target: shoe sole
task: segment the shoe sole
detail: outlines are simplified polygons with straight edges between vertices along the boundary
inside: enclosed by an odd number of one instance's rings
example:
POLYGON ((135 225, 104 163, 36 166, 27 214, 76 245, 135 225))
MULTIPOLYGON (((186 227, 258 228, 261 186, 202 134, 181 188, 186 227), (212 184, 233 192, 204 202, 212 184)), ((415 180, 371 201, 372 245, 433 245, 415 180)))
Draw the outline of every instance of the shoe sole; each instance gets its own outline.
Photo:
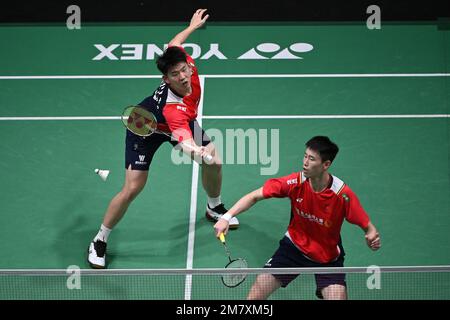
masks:
MULTIPOLYGON (((212 222, 216 222, 219 221, 209 215, 209 214, 206 210, 205 215, 206 219, 212 222)), ((238 225, 229 225, 229 229, 232 229, 233 230, 238 228, 240 226, 238 225)))

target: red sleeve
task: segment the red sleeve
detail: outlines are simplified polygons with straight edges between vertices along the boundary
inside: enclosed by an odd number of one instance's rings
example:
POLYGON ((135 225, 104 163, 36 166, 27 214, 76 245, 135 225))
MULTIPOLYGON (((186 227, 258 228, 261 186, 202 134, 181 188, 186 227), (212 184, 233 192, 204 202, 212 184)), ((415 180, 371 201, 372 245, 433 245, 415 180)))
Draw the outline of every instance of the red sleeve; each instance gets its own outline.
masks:
POLYGON ((187 112, 182 111, 176 108, 180 106, 178 104, 166 104, 163 110, 163 114, 166 120, 167 125, 168 125, 173 137, 178 141, 183 140, 192 139, 192 134, 189 125, 190 118, 187 112))
POLYGON ((274 197, 279 198, 288 197, 290 190, 298 184, 299 178, 299 173, 292 173, 292 174, 282 177, 270 179, 265 182, 263 186, 263 194, 264 198, 269 198, 274 197))
POLYGON ((341 193, 341 195, 346 203, 345 210, 346 208, 346 220, 351 223, 360 226, 361 228, 365 228, 368 226, 369 220, 368 214, 365 211, 359 201, 355 193, 347 186, 345 186, 341 193))

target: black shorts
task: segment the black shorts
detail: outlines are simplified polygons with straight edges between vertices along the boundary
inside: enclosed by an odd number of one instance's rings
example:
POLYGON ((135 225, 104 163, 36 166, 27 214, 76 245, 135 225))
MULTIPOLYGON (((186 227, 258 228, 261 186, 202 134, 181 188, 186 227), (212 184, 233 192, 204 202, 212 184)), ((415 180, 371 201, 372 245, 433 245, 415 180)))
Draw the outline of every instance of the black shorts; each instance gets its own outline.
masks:
MULTIPOLYGON (((138 136, 127 130, 126 131, 125 162, 125 168, 128 169, 130 165, 133 170, 148 171, 154 155, 157 150, 164 142, 168 142, 175 146, 179 143, 170 139, 171 138, 163 134, 154 133, 147 137, 138 136)), ((209 137, 208 137, 195 119, 188 124, 195 142, 198 145, 204 146, 208 145, 211 141, 209 137), (195 134, 201 132, 201 134, 195 134)))
MULTIPOLYGON (((295 246, 289 238, 285 236, 280 241, 280 246, 269 261, 265 264, 264 268, 299 268, 304 267, 304 268, 327 267, 343 267, 345 253, 340 242, 339 245, 341 253, 337 259, 329 263, 324 263, 324 264, 313 261, 309 259, 295 246)), ((346 286, 345 277, 345 273, 336 273, 332 274, 315 274, 316 288, 316 294, 318 298, 323 299, 321 292, 322 289, 334 284, 346 286)), ((280 281, 282 287, 285 287, 300 274, 272 274, 276 279, 280 281)))

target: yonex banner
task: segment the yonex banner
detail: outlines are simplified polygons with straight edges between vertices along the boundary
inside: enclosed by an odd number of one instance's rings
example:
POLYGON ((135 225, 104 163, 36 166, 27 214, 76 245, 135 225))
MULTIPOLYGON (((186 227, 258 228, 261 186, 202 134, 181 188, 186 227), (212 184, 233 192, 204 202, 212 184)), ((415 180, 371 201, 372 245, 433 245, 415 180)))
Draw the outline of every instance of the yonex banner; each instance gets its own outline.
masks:
MULTIPOLYGON (((201 74, 298 73, 350 73, 441 72, 445 60, 443 48, 450 43, 449 31, 439 30, 437 26, 432 24, 403 25, 397 24, 383 24, 381 29, 370 29, 364 24, 316 24, 312 25, 274 24, 234 24, 220 25, 209 22, 207 27, 195 33, 185 45, 186 51, 196 59, 201 74)), ((170 39, 181 30, 184 24, 156 25, 118 25, 84 26, 80 29, 70 29, 60 26, 0 26, 0 38, 4 46, 0 56, 0 75, 69 75, 92 74, 159 74, 155 64, 156 56, 161 54, 170 39), (34 63, 37 58, 41 63, 34 63)))

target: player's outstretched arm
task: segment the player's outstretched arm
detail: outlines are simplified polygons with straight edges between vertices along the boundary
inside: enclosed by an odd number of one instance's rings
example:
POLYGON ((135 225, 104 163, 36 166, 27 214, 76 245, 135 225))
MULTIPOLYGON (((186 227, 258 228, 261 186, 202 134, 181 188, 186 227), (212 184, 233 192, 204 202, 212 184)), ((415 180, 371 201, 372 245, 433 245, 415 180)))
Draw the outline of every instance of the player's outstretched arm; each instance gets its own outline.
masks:
POLYGON ((263 192, 263 187, 255 190, 244 196, 238 201, 234 204, 232 208, 228 210, 228 212, 220 218, 218 222, 214 226, 217 238, 222 233, 226 234, 228 230, 229 225, 229 221, 232 217, 237 215, 251 208, 254 204, 260 200, 264 199, 263 192))
POLYGON ((209 17, 208 13, 202 18, 207 9, 198 9, 193 15, 191 19, 191 21, 188 27, 181 32, 176 35, 169 43, 169 46, 181 46, 189 36, 189 35, 204 24, 209 17))
POLYGON ((381 241, 380 236, 375 226, 370 222, 369 223, 366 229, 364 229, 365 233, 365 238, 368 246, 373 250, 378 250, 381 246, 381 241))

